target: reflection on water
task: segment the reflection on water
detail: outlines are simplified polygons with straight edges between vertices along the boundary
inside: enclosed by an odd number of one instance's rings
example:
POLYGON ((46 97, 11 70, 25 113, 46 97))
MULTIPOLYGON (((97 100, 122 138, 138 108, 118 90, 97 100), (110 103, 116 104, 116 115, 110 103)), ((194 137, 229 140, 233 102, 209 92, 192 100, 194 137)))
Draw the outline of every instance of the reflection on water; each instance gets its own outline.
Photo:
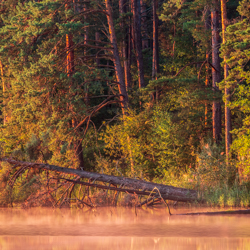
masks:
POLYGON ((165 237, 161 238, 145 237, 101 237, 97 236, 92 237, 68 236, 65 237, 61 236, 38 236, 34 237, 28 236, 18 236, 14 237, 9 236, 0 237, 0 246, 5 250, 25 250, 29 249, 40 250, 60 250, 108 250, 118 249, 121 250, 171 250, 175 249, 182 250, 215 250, 219 249, 228 250, 250 250, 250 239, 240 238, 234 238, 230 239, 226 238, 169 238, 165 237))
MULTIPOLYGON (((189 216, 183 216, 179 215, 169 216, 167 210, 163 209, 152 209, 137 210, 125 208, 106 208, 85 211, 65 209, 60 210, 44 209, 30 209, 26 210, 18 209, 0 209, 0 249, 8 250, 25 249, 34 249, 38 250, 43 249, 85 249, 127 249, 131 250, 150 249, 205 249, 237 249, 241 250, 250 249, 250 215, 242 215, 206 216, 203 215, 189 216)), ((188 212, 183 210, 174 210, 173 214, 188 212)), ((189 213, 196 211, 189 209, 189 213)))

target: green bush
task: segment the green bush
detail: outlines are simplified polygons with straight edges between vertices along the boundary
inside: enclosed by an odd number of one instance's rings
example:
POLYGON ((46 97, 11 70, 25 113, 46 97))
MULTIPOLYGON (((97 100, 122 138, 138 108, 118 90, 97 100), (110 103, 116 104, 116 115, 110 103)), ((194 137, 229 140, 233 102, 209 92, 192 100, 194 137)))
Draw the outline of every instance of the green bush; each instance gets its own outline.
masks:
POLYGON ((109 173, 120 171, 124 175, 152 180, 154 178, 166 176, 166 171, 170 170, 176 172, 185 170, 191 164, 195 162, 195 159, 192 146, 190 146, 189 135, 185 124, 174 122, 171 114, 158 107, 158 108, 146 110, 138 114, 130 109, 129 115, 120 120, 121 121, 112 126, 107 126, 106 130, 102 135, 100 139, 104 141, 105 145, 105 150, 106 158, 98 157, 97 161, 100 168, 108 170, 109 173))

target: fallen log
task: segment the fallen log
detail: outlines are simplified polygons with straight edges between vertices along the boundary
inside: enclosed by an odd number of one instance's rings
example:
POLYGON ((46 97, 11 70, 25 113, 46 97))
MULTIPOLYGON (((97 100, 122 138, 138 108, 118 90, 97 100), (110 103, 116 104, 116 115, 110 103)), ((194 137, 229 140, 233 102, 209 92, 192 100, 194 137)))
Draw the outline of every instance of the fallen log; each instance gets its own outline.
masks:
MULTIPOLYGON (((136 179, 115 176, 84 171, 82 170, 67 168, 47 164, 43 163, 35 163, 19 161, 9 158, 1 158, 0 161, 3 162, 7 162, 15 167, 28 168, 38 169, 63 173, 89 179, 91 181, 98 181, 115 185, 126 187, 127 188, 121 188, 109 187, 109 189, 125 192, 143 195, 150 195, 154 196, 158 195, 166 200, 170 200, 186 202, 193 202, 198 200, 198 193, 196 190, 192 190, 183 188, 179 188, 167 185, 159 184, 154 183, 136 179)), ((108 186, 92 184, 84 182, 80 183, 79 184, 91 186, 95 186, 106 190, 108 186)), ((73 182, 73 181, 69 179, 67 180, 73 182)))
POLYGON ((190 213, 178 214, 174 214, 177 215, 206 215, 210 216, 217 215, 233 215, 246 214, 250 214, 250 209, 247 209, 243 210, 229 210, 223 211, 207 212, 202 212, 190 213))

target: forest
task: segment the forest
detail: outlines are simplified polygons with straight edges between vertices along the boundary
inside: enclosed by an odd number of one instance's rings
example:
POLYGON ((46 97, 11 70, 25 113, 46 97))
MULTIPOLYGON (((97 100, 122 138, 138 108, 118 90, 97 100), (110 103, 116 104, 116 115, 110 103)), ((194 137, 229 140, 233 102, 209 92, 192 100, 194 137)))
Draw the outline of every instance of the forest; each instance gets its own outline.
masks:
MULTIPOLYGON (((209 205, 250 207, 250 0, 59 0, 5 0, 0 3, 0 67, 1 95, 0 145, 1 155, 0 178, 0 206, 16 205, 29 206, 55 206, 117 203, 118 195, 108 190, 104 192, 94 188, 95 179, 89 180, 89 186, 80 185, 79 178, 65 177, 65 173, 60 173, 19 165, 11 162, 25 162, 51 165, 97 173, 124 177, 195 190, 209 205)), ((125 205, 137 199, 126 193, 118 200, 125 205)))

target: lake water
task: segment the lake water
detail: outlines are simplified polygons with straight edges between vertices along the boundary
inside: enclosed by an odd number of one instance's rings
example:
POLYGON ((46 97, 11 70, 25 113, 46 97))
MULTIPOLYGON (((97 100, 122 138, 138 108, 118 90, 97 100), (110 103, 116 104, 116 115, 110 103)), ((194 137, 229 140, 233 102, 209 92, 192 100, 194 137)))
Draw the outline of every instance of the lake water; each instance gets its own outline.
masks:
POLYGON ((62 250, 66 249, 75 250, 115 249, 142 250, 166 249, 191 250, 225 249, 250 250, 250 215, 229 215, 217 216, 196 215, 190 216, 176 215, 177 213, 204 211, 211 211, 211 209, 171 209, 171 212, 175 215, 169 216, 168 211, 162 208, 158 209, 112 208, 100 208, 87 210, 73 209, 55 209, 34 208, 30 209, 0 209, 0 250, 18 250, 41 249, 62 250))

